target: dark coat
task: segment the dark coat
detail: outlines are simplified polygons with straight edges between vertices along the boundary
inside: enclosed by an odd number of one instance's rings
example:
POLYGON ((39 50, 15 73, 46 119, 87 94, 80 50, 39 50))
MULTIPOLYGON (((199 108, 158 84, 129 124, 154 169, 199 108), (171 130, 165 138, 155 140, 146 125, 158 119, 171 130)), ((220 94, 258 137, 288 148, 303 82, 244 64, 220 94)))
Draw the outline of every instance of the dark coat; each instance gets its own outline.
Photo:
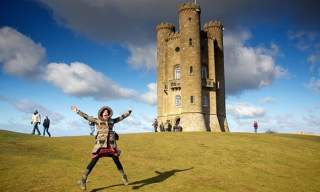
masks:
POLYGON ((50 119, 49 118, 45 118, 43 122, 43 127, 49 128, 50 124, 50 119))

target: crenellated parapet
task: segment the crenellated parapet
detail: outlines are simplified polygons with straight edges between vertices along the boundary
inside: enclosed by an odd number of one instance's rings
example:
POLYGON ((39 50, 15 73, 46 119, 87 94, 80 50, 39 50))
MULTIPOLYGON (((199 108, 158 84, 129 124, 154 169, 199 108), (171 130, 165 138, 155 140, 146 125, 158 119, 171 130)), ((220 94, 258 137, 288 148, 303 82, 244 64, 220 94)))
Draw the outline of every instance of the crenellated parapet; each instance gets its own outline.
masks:
POLYGON ((210 28, 216 28, 221 30, 223 29, 223 25, 221 21, 215 20, 214 21, 210 21, 206 23, 205 23, 204 27, 204 31, 209 31, 210 28))
POLYGON ((170 32, 166 40, 170 41, 171 40, 176 40, 180 38, 180 33, 178 32, 172 32, 171 34, 170 32))
POLYGON ((161 30, 165 29, 163 30, 168 30, 172 32, 175 32, 175 28, 174 24, 165 22, 163 22, 159 24, 156 26, 156 31, 159 32, 157 31, 161 30))
POLYGON ((207 38, 210 39, 215 40, 215 39, 222 42, 222 38, 223 26, 222 22, 217 20, 213 20, 215 21, 210 21, 206 23, 205 23, 203 28, 204 30, 207 34, 207 38))
POLYGON ((189 2, 185 3, 183 3, 178 6, 178 12, 180 13, 181 11, 188 10, 195 10, 199 12, 201 11, 200 6, 197 4, 189 2))

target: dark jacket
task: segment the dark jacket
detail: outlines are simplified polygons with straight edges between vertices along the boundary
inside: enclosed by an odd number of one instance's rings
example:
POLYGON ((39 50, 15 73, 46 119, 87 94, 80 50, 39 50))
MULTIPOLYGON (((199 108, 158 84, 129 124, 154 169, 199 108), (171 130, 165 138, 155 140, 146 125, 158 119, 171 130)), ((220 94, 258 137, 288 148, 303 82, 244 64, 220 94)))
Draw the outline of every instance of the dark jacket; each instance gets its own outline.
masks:
POLYGON ((50 124, 50 119, 49 118, 45 118, 43 122, 43 127, 49 128, 50 124))

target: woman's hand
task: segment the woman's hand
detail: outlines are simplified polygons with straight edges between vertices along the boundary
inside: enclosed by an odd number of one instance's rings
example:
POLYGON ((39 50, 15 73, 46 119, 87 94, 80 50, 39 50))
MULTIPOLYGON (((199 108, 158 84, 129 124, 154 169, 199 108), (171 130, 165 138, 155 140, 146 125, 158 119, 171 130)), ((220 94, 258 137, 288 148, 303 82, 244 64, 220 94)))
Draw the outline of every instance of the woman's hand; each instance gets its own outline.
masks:
POLYGON ((75 105, 71 106, 71 110, 76 113, 78 112, 78 110, 77 106, 73 106, 75 105))

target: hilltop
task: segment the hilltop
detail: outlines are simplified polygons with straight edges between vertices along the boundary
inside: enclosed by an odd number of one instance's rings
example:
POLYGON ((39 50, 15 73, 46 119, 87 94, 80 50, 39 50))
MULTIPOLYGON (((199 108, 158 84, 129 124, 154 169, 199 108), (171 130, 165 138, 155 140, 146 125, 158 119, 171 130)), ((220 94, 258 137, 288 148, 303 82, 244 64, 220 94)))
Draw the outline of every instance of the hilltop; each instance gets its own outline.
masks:
MULTIPOLYGON (((121 159, 129 178, 129 185, 124 187, 114 164, 110 158, 101 159, 89 177, 88 190, 92 192, 105 191, 137 191, 168 192, 179 191, 188 192, 225 191, 234 192, 241 191, 245 192, 252 191, 287 191, 294 192, 309 191, 320 191, 320 137, 316 136, 300 135, 272 134, 221 133, 197 132, 195 133, 160 133, 126 134, 120 135, 119 147, 123 152, 121 159)), ((93 137, 86 136, 47 138, 5 131, 0 131, 0 159, 1 179, 0 189, 7 192, 32 191, 61 192, 80 191, 77 183, 90 159, 90 153, 94 141, 93 137)))

